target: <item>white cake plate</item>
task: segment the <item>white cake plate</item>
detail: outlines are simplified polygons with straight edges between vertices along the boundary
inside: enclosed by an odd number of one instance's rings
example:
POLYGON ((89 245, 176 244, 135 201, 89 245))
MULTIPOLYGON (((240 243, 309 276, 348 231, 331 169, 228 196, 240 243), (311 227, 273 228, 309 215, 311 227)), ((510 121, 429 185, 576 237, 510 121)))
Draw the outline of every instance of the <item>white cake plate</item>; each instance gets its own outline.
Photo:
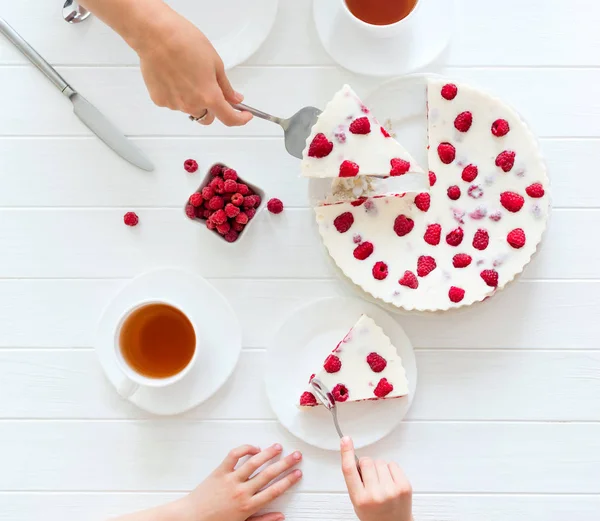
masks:
POLYGON ((106 308, 100 321, 97 332, 95 346, 100 362, 109 381, 118 389, 123 380, 123 375, 117 361, 114 345, 115 333, 118 323, 125 312, 141 302, 162 300, 174 304, 186 314, 197 328, 198 342, 198 358, 191 370, 181 381, 164 388, 140 387, 128 400, 147 412, 158 415, 172 415, 182 413, 197 406, 212 396, 228 379, 236 366, 242 343, 241 329, 235 313, 223 295, 203 278, 188 272, 176 269, 163 269, 144 274, 132 280, 119 292, 106 308))
POLYGON ((182 0, 175 0, 169 3, 173 8, 189 19, 202 30, 214 46, 224 63, 225 69, 229 69, 245 61, 257 51, 267 38, 275 22, 278 6, 278 0, 221 0, 217 3, 210 0, 194 0, 193 13, 189 3, 182 0))
POLYGON ((421 4, 407 22, 411 24, 410 32, 405 32, 395 37, 384 38, 365 33, 359 30, 343 11, 342 0, 313 0, 313 11, 317 32, 322 43, 331 58, 343 67, 355 73, 372 76, 392 76, 406 74, 423 68, 433 62, 442 53, 449 43, 454 25, 454 0, 420 0, 421 4))
POLYGON ((339 404, 338 413, 341 428, 344 433, 352 437, 357 448, 365 447, 384 438, 398 425, 408 412, 415 394, 417 382, 417 366, 412 344, 402 328, 391 316, 375 305, 353 298, 329 298, 316 301, 298 310, 285 321, 268 346, 265 379, 267 394, 272 408, 282 425, 294 435, 309 444, 325 450, 339 450, 339 440, 329 412, 321 406, 302 411, 298 406, 300 396, 308 387, 308 378, 321 367, 325 359, 363 313, 372 318, 390 338, 402 359, 409 385, 409 396, 396 399, 339 404))

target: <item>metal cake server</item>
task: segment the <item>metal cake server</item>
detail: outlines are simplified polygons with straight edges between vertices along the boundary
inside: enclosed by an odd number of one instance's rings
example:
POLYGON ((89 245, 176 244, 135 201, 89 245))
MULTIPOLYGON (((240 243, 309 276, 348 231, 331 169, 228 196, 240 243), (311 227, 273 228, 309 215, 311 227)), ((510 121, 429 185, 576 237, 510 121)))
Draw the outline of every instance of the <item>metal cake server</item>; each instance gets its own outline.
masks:
POLYGON ((0 32, 24 54, 73 104, 75 115, 107 145, 120 156, 134 165, 142 169, 152 171, 154 166, 144 153, 128 140, 119 129, 73 88, 68 84, 64 78, 17 33, 5 20, 0 17, 0 32))
MULTIPOLYGON (((315 392, 316 396, 325 408, 329 410, 332 416, 335 428, 341 440, 344 436, 338 423, 337 412, 337 408, 335 400, 329 389, 316 377, 311 380, 310 384, 315 392)), ((360 475, 361 474, 359 460, 358 456, 355 455, 356 464, 360 475)))
POLYGON ((302 153, 305 147, 312 128, 322 111, 315 107, 304 107, 291 117, 286 119, 280 118, 243 104, 236 104, 232 106, 237 110, 250 112, 255 116, 268 121, 278 124, 284 131, 285 147, 289 154, 299 159, 302 159, 302 153))

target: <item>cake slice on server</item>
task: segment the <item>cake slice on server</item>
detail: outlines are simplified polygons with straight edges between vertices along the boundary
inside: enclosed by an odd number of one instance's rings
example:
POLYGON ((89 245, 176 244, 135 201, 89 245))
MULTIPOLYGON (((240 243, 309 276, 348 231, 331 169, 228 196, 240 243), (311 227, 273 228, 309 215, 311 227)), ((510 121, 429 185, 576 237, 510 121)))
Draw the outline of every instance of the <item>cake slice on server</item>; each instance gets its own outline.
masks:
POLYGON ((408 173, 424 173, 422 169, 413 158, 382 126, 349 86, 345 85, 333 98, 319 116, 311 131, 304 151, 301 167, 302 176, 318 178, 353 177, 359 175, 383 177, 402 175, 408 173))
MULTIPOLYGON (((326 359, 320 372, 311 376, 310 380, 316 376, 332 393, 337 402, 351 402, 397 398, 408 395, 408 383, 402 361, 390 339, 378 325, 368 316, 362 315, 354 326, 326 359)), ((300 398, 300 407, 311 407, 320 405, 310 388, 300 398)))

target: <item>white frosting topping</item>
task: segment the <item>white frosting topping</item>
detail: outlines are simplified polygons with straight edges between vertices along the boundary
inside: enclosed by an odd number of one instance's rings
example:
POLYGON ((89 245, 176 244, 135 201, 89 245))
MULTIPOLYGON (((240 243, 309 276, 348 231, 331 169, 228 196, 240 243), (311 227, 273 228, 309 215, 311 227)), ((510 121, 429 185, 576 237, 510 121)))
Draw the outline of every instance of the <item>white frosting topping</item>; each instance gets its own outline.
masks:
POLYGON ((471 87, 459 83, 455 98, 447 100, 440 94, 446 81, 434 80, 429 83, 428 94, 429 124, 429 167, 437 179, 430 192, 430 207, 425 211, 418 208, 413 193, 405 196, 389 195, 371 198, 358 207, 348 202, 316 208, 317 221, 325 246, 340 269, 356 284, 375 297, 401 308, 433 311, 468 305, 484 299, 503 287, 522 271, 535 252, 546 226, 549 208, 548 180, 544 163, 540 156, 536 140, 518 114, 497 99, 471 87), (521 210, 510 212, 501 202, 501 193, 513 192, 524 198, 521 210), (449 165, 442 162, 438 154, 439 143, 451 143, 456 149, 455 159, 449 165), (394 222, 400 214, 414 222, 411 231, 400 237, 394 230, 394 222), (495 164, 497 156, 504 151, 515 152, 514 165, 507 172, 495 164), (455 118, 466 110, 472 114, 472 124, 465 133, 455 129, 455 118), (441 237, 438 245, 430 244, 423 239, 429 225, 440 225, 441 237), (333 222, 339 215, 347 212, 352 214, 352 223, 347 231, 340 233, 333 222), (422 276, 418 275, 419 257, 433 257, 436 268, 422 276), (352 255, 358 244, 372 242, 373 252, 363 261, 352 255), (521 228, 525 235, 525 244, 518 248, 508 243, 509 232, 521 228), (459 246, 448 245, 445 237, 456 228, 462 228, 463 238, 459 246), (495 136, 492 132, 492 124, 500 118, 508 123, 510 130, 504 135, 495 136), (387 264, 388 274, 382 281, 373 276, 373 267, 378 260, 387 264), (478 176, 471 182, 463 180, 463 169, 469 165, 477 165, 478 176), (467 267, 455 267, 454 256, 463 253, 472 258, 467 267), (541 198, 528 194, 533 183, 539 183, 545 192, 541 198), (486 247, 474 246, 474 237, 487 234, 490 239, 486 247), (447 193, 450 186, 457 186, 461 192, 457 200, 452 200, 447 193), (399 283, 407 271, 411 272, 404 285, 399 283), (460 290, 453 290, 455 302, 449 296, 451 286, 460 290), (457 300, 461 290, 465 292, 462 300, 457 300), (495 271, 498 279, 496 288, 493 279, 495 271), (419 286, 413 290, 414 278, 419 286))
POLYGON ((301 168, 302 176, 324 178, 340 176, 340 167, 345 160, 358 165, 358 175, 389 176, 392 168, 391 159, 400 159, 409 162, 408 172, 419 173, 423 171, 409 153, 392 137, 386 137, 378 121, 347 84, 345 85, 326 106, 313 127, 303 154, 301 168), (324 136, 331 145, 331 151, 323 157, 310 157, 309 152, 313 141, 318 134, 324 136), (360 118, 365 118, 371 130, 365 134, 353 133, 350 129, 351 123, 360 118))
MULTIPOLYGON (((348 389, 347 402, 367 400, 382 399, 375 394, 375 390, 382 379, 386 379, 394 388, 383 398, 395 398, 407 395, 409 393, 406 375, 401 359, 391 341, 381 328, 368 316, 362 315, 354 326, 331 354, 339 359, 342 367, 336 372, 330 373, 324 367, 315 375, 331 392, 339 383, 348 389), (375 353, 385 360, 385 368, 379 372, 374 372, 366 359, 371 353, 375 353)), ((307 390, 312 393, 312 388, 310 384, 307 390)))

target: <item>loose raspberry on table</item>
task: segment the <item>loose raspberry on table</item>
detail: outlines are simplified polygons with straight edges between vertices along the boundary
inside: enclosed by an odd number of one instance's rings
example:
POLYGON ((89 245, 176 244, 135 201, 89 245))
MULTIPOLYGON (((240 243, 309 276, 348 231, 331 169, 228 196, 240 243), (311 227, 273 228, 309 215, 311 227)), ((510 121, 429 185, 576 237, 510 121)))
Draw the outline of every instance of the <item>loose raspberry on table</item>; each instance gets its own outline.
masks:
POLYGON ((435 259, 432 257, 423 255, 418 258, 417 265, 417 275, 420 277, 425 277, 434 270, 437 266, 435 259))
POLYGON ((188 203, 185 208, 185 212, 187 217, 191 219, 194 219, 196 216, 196 208, 192 205, 188 203))
POLYGON ((224 239, 228 242, 235 242, 238 238, 239 234, 236 230, 232 229, 231 229, 226 233, 224 235, 224 239))
POLYGON ((231 228, 239 233, 245 228, 245 225, 235 221, 231 223, 231 228))
POLYGON ((463 180, 470 183, 471 182, 475 180, 478 175, 478 167, 474 165, 470 164, 464 168, 461 176, 463 180))
POLYGON ((391 137, 388 131, 382 126, 380 128, 382 135, 387 138, 391 137))
POLYGON ((510 128, 509 124, 506 120, 502 119, 498 119, 492 123, 491 130, 492 134, 497 137, 501 137, 506 135, 509 132, 510 128))
POLYGON ((520 195, 514 192, 509 191, 503 192, 500 196, 500 201, 503 207, 510 212, 515 213, 519 211, 523 207, 524 203, 524 198, 520 195))
POLYGON ((470 111, 466 111, 461 113, 455 118, 454 125, 456 129, 460 132, 467 132, 471 127, 473 119, 472 113, 470 111))
POLYGON ((224 182, 224 192, 227 193, 236 193, 238 189, 237 182, 233 180, 229 179, 225 181, 224 182))
POLYGON ((276 198, 273 198, 268 201, 267 206, 268 211, 274 214, 278 214, 282 212, 284 208, 284 206, 281 200, 276 198))
POLYGON ((404 215, 400 215, 395 218, 393 230, 400 237, 404 236, 411 232, 414 227, 414 221, 404 215))
POLYGON ((456 254, 453 258, 453 266, 456 268, 463 268, 467 267, 471 264, 472 260, 471 256, 467 254, 456 254))
POLYGON ((240 213, 240 209, 239 207, 232 204, 233 203, 228 203, 225 207, 225 212, 228 218, 234 218, 240 213))
POLYGON ((533 198, 540 198, 544 196, 545 195, 545 191, 541 183, 534 183, 527 187, 526 190, 527 195, 528 195, 533 198))
POLYGON ((309 147, 308 153, 308 157, 321 158, 328 156, 331 152, 333 148, 333 143, 327 139, 323 133, 318 133, 313 139, 309 147))
POLYGON ((449 164, 453 162, 456 156, 456 150, 454 146, 449 143, 445 142, 440 144, 439 144, 437 149, 440 160, 445 164, 449 164))
POLYGON ((238 193, 244 196, 248 195, 252 192, 251 191, 247 184, 242 183, 238 183, 238 193))
POLYGON ((230 231, 231 227, 229 222, 225 222, 222 224, 216 224, 216 228, 218 233, 222 235, 224 235, 228 232, 230 231))
POLYGON ((139 218, 135 212, 128 212, 124 214, 123 220, 125 225, 132 227, 136 226, 139 222, 139 218))
POLYGON ((430 187, 433 187, 435 184, 437 180, 436 174, 432 171, 429 171, 429 181, 430 187))
POLYGON ((189 173, 193 173, 197 171, 198 169, 198 164, 195 160, 191 159, 188 159, 184 161, 184 169, 189 173))
POLYGON ((387 365, 387 360, 380 355, 374 352, 372 352, 367 356, 366 360, 372 371, 376 373, 379 373, 383 371, 387 365))
POLYGON ((342 384, 337 384, 331 391, 335 401, 340 402, 346 402, 349 396, 349 392, 346 386, 342 384))
POLYGON ((502 215, 500 211, 496 211, 489 215, 490 220, 495 221, 493 222, 498 222, 502 219, 502 215))
POLYGON ((205 186, 202 190, 201 193, 203 198, 207 201, 211 199, 215 194, 215 192, 213 188, 209 186, 205 186))
POLYGON ((449 290, 449 299, 454 303, 458 303, 462 301, 464 297, 465 293, 464 289, 458 287, 452 286, 449 290))
POLYGON ((374 390, 374 395, 379 398, 383 398, 392 392, 394 388, 392 384, 385 378, 382 378, 378 383, 374 390))
POLYGON ((500 167, 504 172, 509 172, 513 168, 515 160, 515 152, 511 151, 504 151, 497 155, 495 162, 496 166, 500 167))
POLYGON ((447 244, 455 247, 460 245, 463 239, 464 235, 462 228, 458 227, 447 234, 446 239, 447 244))
POLYGON ((507 236, 507 241, 509 245, 516 249, 522 248, 525 244, 526 238, 524 230, 520 228, 516 228, 509 232, 507 236))
POLYGON ((414 200, 416 207, 420 210, 424 212, 428 211, 430 207, 430 194, 426 192, 424 192, 417 195, 414 200))
POLYGON ((209 186, 213 189, 216 194, 223 194, 224 192, 224 183, 223 179, 219 177, 214 177, 211 181, 208 186, 209 186))
POLYGON ((222 173, 223 169, 223 165, 219 164, 216 164, 211 167, 210 172, 211 176, 215 177, 220 175, 222 173))
POLYGON ((454 99, 456 97, 458 90, 456 85, 451 83, 443 86, 441 90, 441 96, 445 99, 450 101, 454 99))
POLYGON ((419 284, 417 279, 415 275, 411 271, 407 270, 404 274, 402 278, 398 281, 400 285, 413 289, 417 289, 419 284))
POLYGON ((256 214, 256 210, 253 208, 248 208, 244 210, 249 220, 251 220, 256 214))
POLYGON ((437 245, 440 243, 441 235, 441 225, 437 224, 428 225, 424 235, 424 239, 428 244, 433 245, 437 245))
POLYGON ((339 170, 339 177, 354 177, 358 174, 359 170, 359 166, 354 162, 346 160, 341 163, 339 170))
POLYGON ((300 405, 303 406, 317 406, 318 404, 316 397, 310 392, 306 391, 301 396, 300 401, 300 405))
POLYGON ((216 225, 220 225, 226 223, 228 218, 226 212, 221 209, 216 211, 211 215, 211 219, 216 225))
POLYGON ((237 181, 238 177, 238 176, 237 172, 233 169, 229 168, 225 168, 222 173, 223 175, 223 179, 227 181, 228 180, 230 180, 237 181))
POLYGON ((390 160, 391 168, 390 172, 390 176, 399 176, 404 174, 408 172, 410 168, 410 162, 399 158, 394 158, 390 160))
POLYGON ((381 261, 377 261, 373 267, 372 272, 374 278, 378 280, 384 280, 388 275, 388 268, 387 264, 381 261))
POLYGON ((244 200, 244 196, 242 194, 238 193, 234 194, 233 194, 231 198, 231 203, 235 205, 236 206, 240 206, 242 205, 244 200))
POLYGON ((189 204, 194 205, 192 206, 197 207, 202 206, 203 202, 203 197, 201 193, 195 192, 190 196, 189 200, 189 204))
POLYGON ((448 188, 447 193, 448 197, 452 200, 457 200, 461 197, 461 192, 460 188, 456 185, 453 185, 448 188))
POLYGON ((352 225, 354 221, 354 217, 352 213, 348 212, 344 212, 338 216, 334 219, 333 223, 336 229, 340 233, 344 233, 348 231, 352 225))
POLYGON ((211 210, 216 210, 220 209, 224 207, 224 202, 223 198, 217 195, 214 195, 208 202, 206 206, 211 210))
POLYGON ((362 135, 370 133, 371 129, 370 121, 369 121, 368 117, 362 117, 357 119, 356 119, 351 123, 349 127, 349 131, 354 134, 360 134, 362 135))
POLYGON ((487 231, 483 229, 478 229, 475 234, 473 240, 472 244, 475 249, 480 250, 484 250, 488 247, 489 241, 489 235, 487 231))
POLYGON ((498 272, 495 270, 483 270, 480 274, 481 277, 487 285, 494 288, 498 286, 498 272))
POLYGON ((324 368, 327 373, 335 373, 341 370, 342 364, 341 360, 337 356, 333 355, 329 355, 324 363, 324 368))
POLYGON ((478 185, 471 185, 468 189, 468 196, 469 196, 475 199, 478 199, 482 197, 484 193, 482 188, 478 185))
POLYGON ((354 249, 353 256, 358 260, 364 260, 368 258, 374 251, 374 247, 372 243, 367 241, 360 244, 354 249))

